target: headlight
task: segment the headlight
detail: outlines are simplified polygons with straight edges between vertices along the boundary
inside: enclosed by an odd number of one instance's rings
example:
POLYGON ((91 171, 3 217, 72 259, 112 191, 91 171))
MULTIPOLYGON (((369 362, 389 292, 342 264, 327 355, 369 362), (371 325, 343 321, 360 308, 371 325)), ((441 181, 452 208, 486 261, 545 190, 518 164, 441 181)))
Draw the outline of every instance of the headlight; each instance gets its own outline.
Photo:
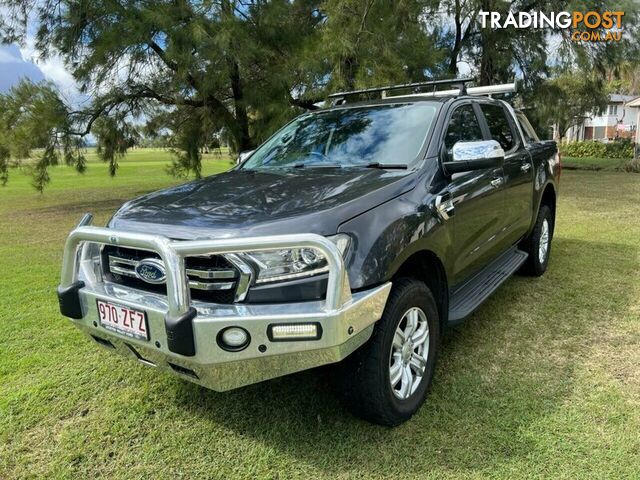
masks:
MULTIPOLYGON (((325 257, 319 250, 312 248, 294 248, 269 251, 248 252, 242 255, 256 266, 257 273, 256 284, 296 279, 320 274, 328 271, 328 265, 325 257)), ((344 257, 350 243, 350 237, 346 234, 338 234, 327 238, 335 244, 344 257)))

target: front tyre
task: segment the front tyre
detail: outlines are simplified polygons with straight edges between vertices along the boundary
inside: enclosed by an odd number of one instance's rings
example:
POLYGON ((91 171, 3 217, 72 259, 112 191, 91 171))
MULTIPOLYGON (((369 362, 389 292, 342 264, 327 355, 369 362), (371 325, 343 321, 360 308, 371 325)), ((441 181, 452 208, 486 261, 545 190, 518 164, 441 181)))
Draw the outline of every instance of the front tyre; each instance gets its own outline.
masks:
POLYGON ((409 278, 402 278, 395 282, 381 318, 376 324, 370 341, 341 364, 338 381, 338 392, 345 406, 355 415, 377 424, 392 426, 398 425, 409 419, 418 409, 424 401, 432 380, 440 338, 440 325, 436 303, 429 289, 423 282, 409 278))
POLYGON ((522 242, 520 248, 528 253, 528 257, 521 269, 521 273, 531 276, 540 276, 544 274, 548 265, 551 248, 551 242, 553 234, 553 215, 550 208, 546 205, 542 205, 539 210, 535 225, 533 230, 528 238, 522 242))

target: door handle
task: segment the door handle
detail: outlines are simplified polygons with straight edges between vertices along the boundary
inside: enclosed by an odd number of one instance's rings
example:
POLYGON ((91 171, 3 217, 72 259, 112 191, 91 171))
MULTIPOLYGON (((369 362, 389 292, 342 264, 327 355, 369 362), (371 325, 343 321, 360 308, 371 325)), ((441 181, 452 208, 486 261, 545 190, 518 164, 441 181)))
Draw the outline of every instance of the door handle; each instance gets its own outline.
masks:
POLYGON ((521 171, 526 173, 527 172, 528 172, 531 167, 531 164, 529 163, 525 163, 521 165, 521 171))
POLYGON ((504 179, 502 177, 498 177, 491 180, 491 184, 494 188, 498 188, 499 187, 504 183, 504 179))

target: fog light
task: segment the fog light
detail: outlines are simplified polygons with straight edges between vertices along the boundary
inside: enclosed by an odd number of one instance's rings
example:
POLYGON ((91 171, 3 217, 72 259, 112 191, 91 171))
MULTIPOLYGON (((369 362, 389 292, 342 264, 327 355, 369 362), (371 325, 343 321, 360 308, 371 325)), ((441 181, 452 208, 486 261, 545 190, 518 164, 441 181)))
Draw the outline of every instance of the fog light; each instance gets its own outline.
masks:
POLYGON ((228 351, 240 351, 247 347, 250 341, 250 335, 245 329, 238 327, 227 327, 218 333, 217 341, 220 347, 228 351))
POLYGON ((322 329, 320 323, 297 323, 295 324, 273 324, 268 326, 268 336, 271 341, 290 341, 313 340, 321 339, 322 329))

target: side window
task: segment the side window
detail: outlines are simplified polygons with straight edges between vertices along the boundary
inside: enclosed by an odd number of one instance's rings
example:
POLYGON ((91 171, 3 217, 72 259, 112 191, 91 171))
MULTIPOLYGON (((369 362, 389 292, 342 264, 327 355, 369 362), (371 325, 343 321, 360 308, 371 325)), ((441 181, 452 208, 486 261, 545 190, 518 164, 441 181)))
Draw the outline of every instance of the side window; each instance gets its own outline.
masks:
POLYGON ((492 138, 500 144, 505 152, 509 151, 516 145, 516 135, 512 128, 512 127, 506 116, 506 112, 504 108, 498 105, 482 104, 481 109, 485 116, 492 138))
POLYGON ((444 143, 450 158, 454 144, 460 141, 478 141, 483 140, 483 135, 479 123, 472 105, 468 104, 459 107, 454 110, 448 125, 444 143))
POLYGON ((534 143, 539 142, 539 138, 528 120, 524 114, 520 112, 517 112, 516 115, 521 127, 525 138, 528 143, 534 143))

